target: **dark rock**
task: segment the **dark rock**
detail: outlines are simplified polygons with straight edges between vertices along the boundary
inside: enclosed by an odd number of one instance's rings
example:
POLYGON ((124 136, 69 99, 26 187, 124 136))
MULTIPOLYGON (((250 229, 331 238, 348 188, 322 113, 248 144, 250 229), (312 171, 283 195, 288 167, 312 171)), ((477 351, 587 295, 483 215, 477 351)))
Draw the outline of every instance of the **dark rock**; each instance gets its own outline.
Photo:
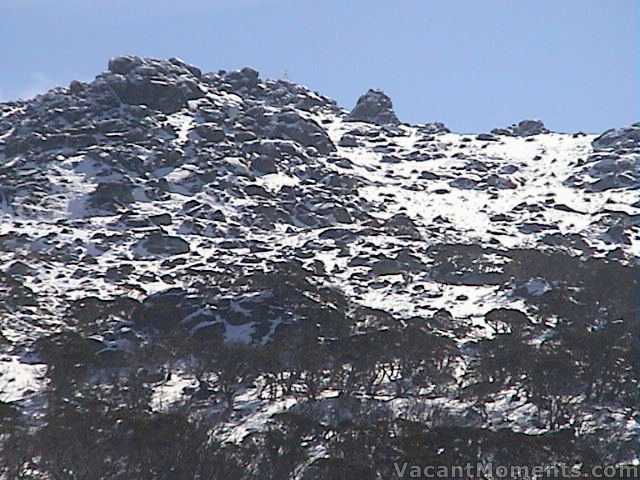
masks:
POLYGON ((514 130, 514 135, 525 137, 547 133, 549 133, 549 131, 544 125, 542 121, 536 120, 524 120, 519 122, 514 130))
POLYGON ((422 238, 417 226, 409 216, 403 213, 398 213, 389 218, 385 223, 384 227, 387 232, 394 235, 403 236, 418 240, 422 238))
POLYGON ((507 128, 494 129, 490 132, 495 135, 502 135, 522 137, 530 137, 536 135, 549 133, 550 132, 544 125, 542 121, 536 120, 524 120, 516 124, 514 124, 507 128))
MULTIPOLYGON (((72 135, 67 137, 67 145, 72 148, 77 148, 79 149, 87 147, 98 144, 95 136, 88 134, 80 134, 78 135, 72 135)), ((53 141, 54 142, 52 146, 49 146, 49 141, 46 148, 60 148, 62 140, 61 138, 54 138, 53 141)))
POLYGON ((116 57, 109 62, 109 73, 101 76, 94 83, 94 87, 98 87, 103 82, 105 86, 105 94, 109 94, 108 89, 112 90, 121 102, 132 105, 146 105, 151 108, 166 113, 173 113, 186 106, 186 101, 201 98, 205 95, 193 70, 177 59, 170 61, 162 61, 132 57, 116 57))
POLYGON ((172 224, 172 218, 170 214, 166 213, 164 214, 154 215, 150 217, 149 218, 152 224, 159 226, 167 226, 172 224))
POLYGON ((176 82, 165 80, 167 79, 155 79, 143 77, 139 77, 131 80, 127 80, 115 79, 111 82, 114 90, 118 95, 122 102, 127 104, 138 105, 143 104, 160 111, 164 113, 175 113, 186 105, 186 101, 190 99, 199 98, 198 94, 190 92, 188 87, 184 88, 176 82))
POLYGON ((393 110, 393 105, 391 99, 383 92, 379 90, 370 89, 367 93, 361 96, 358 100, 356 105, 347 118, 351 121, 360 121, 382 125, 396 125, 400 123, 393 110))
POLYGON ((116 57, 109 60, 108 67, 109 71, 116 74, 126 75, 133 69, 138 66, 143 64, 143 60, 139 57, 131 56, 123 56, 121 57, 116 57))
POLYGON ((136 311, 132 314, 132 318, 135 323, 141 326, 148 327, 163 331, 173 330, 180 326, 188 317, 198 311, 201 306, 201 301, 184 290, 179 288, 175 288, 168 290, 156 293, 147 297, 136 311))
POLYGON ((239 71, 230 72, 224 76, 224 80, 230 84, 236 91, 244 88, 251 90, 256 88, 259 83, 259 72, 249 67, 245 67, 239 71))
POLYGON ((613 150, 622 149, 640 149, 640 123, 638 123, 626 128, 614 129, 608 130, 592 141, 593 148, 597 151, 613 149, 613 150))
POLYGON ((481 133, 482 134, 478 134, 476 138, 480 141, 499 141, 499 140, 495 135, 491 134, 481 133))
POLYGON ((93 207, 103 209, 112 210, 119 206, 131 204, 134 200, 132 192, 132 185, 128 183, 104 182, 97 185, 95 190, 90 195, 90 203, 93 207))
POLYGON ((320 233, 319 236, 320 239, 330 239, 338 241, 349 241, 353 240, 356 236, 355 232, 351 230, 346 229, 342 228, 330 228, 320 233))
POLYGON ((452 187, 462 189, 474 189, 478 187, 479 181, 466 177, 459 177, 450 181, 449 184, 452 187))
POLYGON ((270 157, 264 156, 260 156, 252 160, 251 165, 252 169, 263 174, 268 174, 277 173, 277 168, 274 159, 270 157))
POLYGON ((273 132, 274 138, 288 138, 306 147, 314 147, 321 154, 326 154, 336 151, 335 146, 329 137, 325 129, 312 120, 306 119, 294 112, 286 112, 277 115, 274 119, 276 123, 273 132))
POLYGON ((208 123, 199 125, 195 129, 196 133, 208 141, 217 143, 225 140, 226 136, 224 130, 220 129, 215 124, 208 123))
POLYGON ((518 226, 518 230, 526 234, 531 234, 540 233, 548 230, 552 230, 558 228, 553 226, 536 222, 527 222, 518 226))
POLYGON ((341 138, 339 142, 339 146, 344 147, 356 147, 360 146, 360 144, 358 140, 355 136, 348 134, 344 134, 341 138))
POLYGON ((431 141, 435 140, 434 135, 439 134, 446 133, 450 133, 450 129, 440 122, 434 122, 426 124, 418 126, 419 132, 426 136, 421 141, 431 141))
POLYGON ((139 242, 138 242, 137 246, 154 255, 179 255, 189 253, 190 250, 189 243, 180 237, 167 235, 160 232, 154 232, 139 242))
POLYGON ((486 183, 490 186, 500 189, 515 189, 517 186, 512 180, 492 174, 487 178, 486 183))
POLYGON ((586 186, 586 190, 590 192, 600 192, 612 189, 626 188, 635 186, 639 183, 628 175, 619 174, 611 174, 605 176, 594 182, 586 186))
POLYGON ((202 79, 202 73, 201 69, 189 64, 178 58, 172 56, 168 61, 172 64, 180 67, 184 69, 189 71, 192 75, 198 79, 202 79))
POLYGON ((628 229, 622 224, 613 225, 606 230, 605 234, 615 243, 627 245, 631 245, 631 236, 626 230, 628 229))
POLYGON ((19 261, 15 261, 8 265, 8 266, 5 270, 6 273, 11 276, 16 277, 28 275, 33 272, 33 268, 23 262, 19 261))
POLYGON ((347 209, 343 207, 339 206, 335 206, 330 209, 329 213, 334 217, 337 222, 344 223, 352 223, 353 219, 351 215, 347 209))
POLYGON ((272 195, 263 187, 259 185, 248 185, 245 189, 245 194, 251 196, 261 197, 266 198, 271 198, 272 195))
POLYGON ((72 80, 69 86, 69 90, 72 94, 77 95, 82 93, 86 90, 87 86, 82 82, 76 80, 72 80))
POLYGON ((250 131, 246 131, 242 130, 234 133, 234 139, 239 142, 249 142, 254 141, 257 139, 257 135, 250 131))

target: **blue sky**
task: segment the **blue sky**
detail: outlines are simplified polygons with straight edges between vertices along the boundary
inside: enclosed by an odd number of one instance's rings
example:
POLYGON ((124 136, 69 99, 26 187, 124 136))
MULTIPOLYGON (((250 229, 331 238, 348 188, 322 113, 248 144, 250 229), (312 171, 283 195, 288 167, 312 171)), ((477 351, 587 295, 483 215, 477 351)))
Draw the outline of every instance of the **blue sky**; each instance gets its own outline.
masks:
POLYGON ((208 71, 253 66, 265 77, 281 78, 286 71, 290 79, 336 99, 342 105, 350 109, 359 95, 371 87, 382 88, 392 97, 400 119, 412 122, 442 121, 457 132, 481 132, 526 118, 540 118, 553 130, 595 132, 640 120, 638 91, 640 83, 640 1, 634 0, 193 0, 0 0, 0 99, 29 96, 56 85, 66 85, 72 79, 90 80, 105 68, 109 57, 126 53, 157 57, 178 56, 208 71))

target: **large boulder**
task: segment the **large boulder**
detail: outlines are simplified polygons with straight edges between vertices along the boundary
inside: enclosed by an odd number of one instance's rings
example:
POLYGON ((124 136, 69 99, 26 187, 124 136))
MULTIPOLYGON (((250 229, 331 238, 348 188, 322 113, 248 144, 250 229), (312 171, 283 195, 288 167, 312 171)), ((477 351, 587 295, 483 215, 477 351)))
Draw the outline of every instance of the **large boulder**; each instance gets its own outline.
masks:
POLYGON ((590 192, 601 192, 616 189, 636 189, 640 184, 640 122, 625 128, 608 130, 593 140, 592 145, 594 152, 580 166, 576 173, 566 180, 564 184, 582 188, 590 192))
POLYGON ((123 56, 119 57, 111 58, 108 63, 108 70, 113 73, 122 75, 126 75, 138 66, 142 65, 144 62, 142 58, 134 56, 123 56))
POLYGON ((598 137, 592 141, 592 145, 595 151, 626 148, 629 149, 640 149, 640 123, 635 123, 629 127, 617 129, 611 129, 606 131, 598 137))
POLYGON ((153 232, 136 244, 143 252, 147 252, 154 255, 179 255, 189 253, 190 250, 189 243, 180 237, 168 235, 161 232, 153 232))
POLYGON ((262 155, 252 160, 251 164, 251 168, 256 171, 262 174, 268 174, 277 173, 277 168, 274 158, 262 155))
POLYGON ((382 125, 398 125, 400 122, 393 110, 392 99, 380 90, 371 89, 359 98, 356 105, 347 118, 351 121, 360 121, 382 125))
POLYGON ((153 328, 158 330, 165 331, 172 330, 179 326, 191 315, 195 313, 201 308, 201 304, 200 300, 181 288, 173 288, 168 290, 155 293, 147 297, 133 313, 132 318, 136 325, 153 328))
POLYGON ((259 72, 249 67, 246 67, 238 71, 229 72, 224 76, 224 80, 232 86, 234 90, 248 89, 251 90, 256 88, 259 83, 259 72))
POLYGON ((543 122, 539 120, 523 120, 518 123, 513 130, 516 136, 526 137, 540 134, 549 133, 549 131, 545 126, 543 122))
POLYGON ((550 132, 545 126, 543 122, 539 120, 523 120, 518 123, 512 125, 507 128, 493 129, 490 133, 497 135, 503 135, 519 137, 530 137, 536 135, 549 133, 550 132))
POLYGON ((386 220, 384 227, 385 231, 389 234, 408 238, 416 240, 420 240, 422 237, 416 224, 406 213, 398 213, 386 220))
POLYGON ((199 125, 195 129, 196 133, 207 141, 209 142, 218 143, 223 141, 226 139, 226 135, 223 129, 219 128, 216 124, 212 123, 204 123, 199 125))
POLYGON ((125 182, 104 182, 98 184, 95 189, 90 195, 89 203, 95 208, 107 210, 113 210, 120 206, 127 205, 133 203, 134 199, 132 191, 132 184, 125 182))
POLYGON ((109 62, 109 72, 98 79, 107 83, 122 103, 133 105, 144 105, 167 114, 176 112, 186 106, 186 101, 200 98, 205 95, 199 83, 199 70, 186 64, 178 59, 163 61, 128 56, 112 58, 109 62))
POLYGON ((326 154, 336 151, 335 146, 324 129, 314 121, 309 119, 304 118, 297 113, 292 111, 277 114, 273 119, 275 124, 273 128, 272 135, 276 138, 290 139, 305 147, 313 147, 321 154, 326 154))
POLYGON ((192 99, 199 98, 198 94, 194 93, 190 85, 172 80, 161 78, 153 78, 141 76, 137 76, 133 78, 114 77, 111 83, 113 88, 123 103, 134 105, 146 105, 151 108, 166 113, 174 113, 183 108, 188 100, 192 99))

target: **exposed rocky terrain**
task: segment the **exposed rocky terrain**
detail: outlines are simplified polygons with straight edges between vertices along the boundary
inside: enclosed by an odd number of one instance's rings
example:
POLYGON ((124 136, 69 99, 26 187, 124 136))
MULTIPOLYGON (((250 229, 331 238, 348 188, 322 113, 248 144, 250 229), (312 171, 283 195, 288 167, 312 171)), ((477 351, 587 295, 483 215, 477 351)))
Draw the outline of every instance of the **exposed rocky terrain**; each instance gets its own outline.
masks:
MULTIPOLYGON (((53 391, 77 400, 83 387, 137 381, 148 397, 146 412, 183 412, 187 418, 204 418, 220 445, 241 445, 238 464, 247 467, 251 442, 295 418, 309 429, 283 444, 297 446, 290 463, 269 474, 257 466, 229 478, 335 478, 340 467, 354 478, 383 478, 406 453, 366 453, 387 460, 378 466, 340 454, 344 422, 350 422, 349 441, 370 445, 352 432, 386 424, 380 437, 404 438, 409 420, 424 435, 434 458, 461 442, 498 458, 512 445, 534 445, 538 462, 635 462, 640 448, 639 378, 640 124, 596 134, 550 132, 541 122, 529 120, 475 135, 451 133, 442 123, 412 125, 400 122, 387 95, 370 89, 350 112, 326 97, 285 80, 263 80, 255 70, 207 73, 182 61, 120 57, 90 83, 75 82, 29 100, 0 104, 0 398, 3 408, 28 413, 32 426, 46 425, 53 391)), ((130 476, 121 478, 206 478, 193 472, 170 476, 130 476)))

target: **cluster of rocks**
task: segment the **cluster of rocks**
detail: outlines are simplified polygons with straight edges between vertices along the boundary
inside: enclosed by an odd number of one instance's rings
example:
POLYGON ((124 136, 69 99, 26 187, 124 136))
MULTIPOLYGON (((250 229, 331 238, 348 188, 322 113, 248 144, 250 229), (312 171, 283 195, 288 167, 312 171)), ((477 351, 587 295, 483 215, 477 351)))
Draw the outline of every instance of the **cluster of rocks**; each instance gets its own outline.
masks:
POLYGON ((599 151, 622 151, 622 153, 629 151, 640 151, 640 123, 635 123, 626 128, 612 129, 608 130, 601 135, 594 139, 592 143, 594 150, 599 151))
POLYGON ((539 120, 523 120, 506 128, 497 128, 492 130, 491 133, 495 135, 503 135, 519 137, 529 137, 549 133, 551 132, 545 127, 543 122, 539 120))
MULTIPOLYGON (((284 81, 263 81, 255 70, 247 68, 234 72, 204 73, 179 59, 159 60, 128 56, 111 59, 108 71, 89 83, 73 82, 68 89, 55 89, 12 111, 10 117, 14 127, 3 140, 0 148, 7 157, 18 157, 3 186, 3 203, 14 202, 16 187, 19 183, 26 202, 43 202, 48 192, 47 182, 31 182, 26 190, 19 174, 24 170, 34 181, 44 169, 33 170, 31 161, 37 154, 39 166, 59 165, 69 158, 85 157, 82 163, 95 172, 96 187, 86 195, 88 209, 84 216, 107 212, 125 213, 134 201, 135 195, 158 201, 167 200, 172 190, 184 189, 195 195, 206 187, 225 184, 225 177, 241 175, 248 179, 296 167, 316 178, 325 177, 316 158, 333 154, 336 148, 323 126, 300 113, 321 110, 339 112, 335 102, 298 85, 284 81), (159 168, 180 169, 191 163, 189 174, 180 178, 175 185, 163 178, 154 179, 159 168), (180 127, 168 117, 179 112, 192 118, 192 129, 180 139, 180 127), (238 163, 223 160, 237 158, 238 163)), ((232 194, 245 197, 244 185, 239 185, 232 194)), ((247 185, 248 191, 257 193, 258 187, 247 185)), ((271 225, 270 219, 259 224, 271 225)))
POLYGON ((119 57, 112 59, 109 63, 109 73, 104 74, 97 79, 99 85, 113 90, 122 103, 133 105, 144 105, 168 114, 173 113, 185 107, 187 101, 202 98, 204 94, 197 81, 202 78, 202 72, 198 69, 185 63, 178 59, 172 58, 167 61, 159 61, 134 57, 119 57))
POLYGON ((640 187, 640 123, 636 123, 627 128, 611 129, 603 133, 592 141, 593 153, 579 165, 577 171, 566 180, 565 184, 578 188, 583 188, 591 192, 601 192, 616 189, 635 189, 640 187))

